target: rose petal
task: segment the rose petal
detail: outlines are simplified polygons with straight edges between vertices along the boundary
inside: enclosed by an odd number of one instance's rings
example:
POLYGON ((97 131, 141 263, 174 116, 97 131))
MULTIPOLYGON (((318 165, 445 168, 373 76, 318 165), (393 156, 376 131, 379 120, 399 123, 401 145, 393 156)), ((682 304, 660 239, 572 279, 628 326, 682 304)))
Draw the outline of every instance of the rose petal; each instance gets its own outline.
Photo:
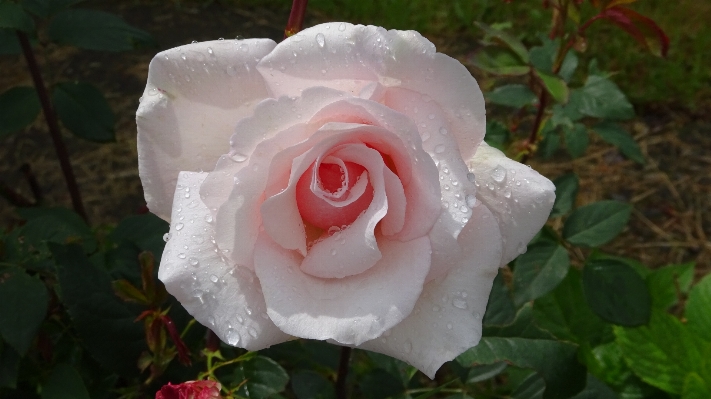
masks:
POLYGON ((415 310, 405 319, 379 338, 363 343, 360 348, 386 354, 404 361, 419 369, 431 378, 443 363, 451 360, 480 341, 482 328, 481 320, 485 310, 493 280, 497 273, 502 250, 499 228, 491 212, 484 205, 473 208, 472 218, 460 234, 457 241, 461 252, 456 266, 452 268, 446 276, 427 283, 415 306, 415 310))
POLYGON ((164 283, 167 291, 173 295, 197 321, 213 330, 224 342, 251 350, 258 350, 288 340, 288 336, 275 326, 267 316, 265 300, 254 272, 243 267, 238 267, 225 258, 214 243, 214 224, 210 222, 212 215, 196 193, 208 173, 180 172, 174 199, 170 238, 165 246, 158 274, 159 279, 164 283))
POLYGON ((467 163, 475 177, 478 185, 477 198, 491 210, 497 219, 503 238, 503 253, 501 261, 502 266, 526 251, 526 245, 546 222, 552 208, 555 198, 555 187, 551 181, 531 168, 508 158, 500 151, 483 143, 475 155, 467 163))
POLYGON ((139 170, 149 210, 167 221, 170 217, 172 200, 178 173, 185 170, 192 171, 211 170, 220 155, 227 151, 227 139, 234 131, 235 124, 250 113, 257 102, 271 94, 255 68, 257 61, 270 52, 276 44, 270 39, 250 39, 239 41, 213 41, 186 45, 161 52, 154 57, 149 68, 148 82, 137 112, 139 170))
POLYGON ((436 53, 434 45, 415 31, 390 31, 374 26, 356 26, 346 23, 328 23, 309 28, 281 42, 257 67, 264 76, 271 90, 278 95, 298 95, 300 90, 315 86, 326 86, 358 95, 361 90, 373 82, 378 82, 387 87, 402 87, 424 95, 438 103, 445 111, 447 123, 456 137, 462 155, 465 159, 472 155, 483 138, 485 131, 485 112, 483 96, 475 80, 464 66, 456 60, 440 53, 436 53))
POLYGON ((407 242, 381 240, 380 245, 383 257, 377 265, 358 275, 339 279, 323 279, 306 275, 299 269, 300 256, 296 252, 286 250, 272 241, 266 234, 260 234, 255 249, 255 270, 264 291, 269 316, 280 329, 289 335, 320 340, 332 339, 340 343, 356 345, 378 337, 386 330, 396 325, 410 313, 421 292, 423 282, 430 264, 430 249, 428 237, 423 237, 407 242))

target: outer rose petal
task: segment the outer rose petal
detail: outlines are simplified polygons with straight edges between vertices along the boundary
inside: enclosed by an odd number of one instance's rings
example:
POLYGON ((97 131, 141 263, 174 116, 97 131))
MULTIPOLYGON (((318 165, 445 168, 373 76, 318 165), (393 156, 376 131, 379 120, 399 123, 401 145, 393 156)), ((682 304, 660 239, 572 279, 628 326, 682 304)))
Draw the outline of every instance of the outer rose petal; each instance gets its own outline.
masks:
POLYGON ((250 113, 257 102, 271 96, 255 66, 257 61, 270 52, 276 44, 270 39, 250 39, 239 41, 226 40, 191 44, 163 51, 154 57, 150 65, 147 85, 137 112, 139 170, 148 206, 152 212, 166 220, 170 219, 172 199, 179 171, 191 171, 212 170, 218 158, 228 150, 228 139, 238 121, 250 113))
POLYGON ((280 329, 289 334, 300 337, 323 340, 331 339, 343 344, 356 345, 378 337, 386 330, 396 325, 409 315, 421 292, 423 283, 430 265, 430 247, 428 237, 423 237, 407 242, 381 240, 379 244, 382 254, 380 262, 361 274, 338 279, 322 279, 304 274, 299 267, 301 257, 294 251, 289 251, 276 244, 265 234, 260 234, 255 249, 255 270, 264 290, 269 316, 280 329))
POLYGON ((552 208, 555 198, 555 187, 551 181, 531 168, 508 158, 499 150, 482 143, 474 157, 467 162, 468 166, 475 175, 478 187, 477 198, 489 208, 497 219, 503 238, 503 250, 501 265, 505 265, 520 254, 525 252, 527 244, 546 222, 552 208))
POLYGON ((472 218, 458 237, 459 256, 447 275, 427 283, 415 306, 415 310, 406 318, 390 330, 385 332, 381 338, 363 343, 360 348, 382 353, 403 360, 422 371, 431 378, 442 364, 454 358, 480 341, 482 328, 481 319, 485 311, 493 280, 497 273, 501 256, 501 238, 498 226, 490 211, 485 206, 481 205, 473 208, 472 218))
POLYGON ((277 95, 298 95, 300 90, 315 86, 331 87, 357 95, 372 82, 378 82, 387 87, 402 87, 427 96, 437 102, 445 111, 447 122, 457 139, 462 157, 466 159, 472 155, 485 135, 485 116, 483 96, 475 80, 464 66, 454 59, 436 52, 434 45, 415 31, 387 31, 381 27, 354 25, 346 23, 326 23, 307 29, 281 42, 257 67, 264 76, 271 90, 277 95))
POLYGON ((213 330, 222 341, 254 351, 285 341, 290 338, 275 326, 266 313, 266 306, 259 282, 252 271, 229 262, 218 250, 214 240, 214 227, 210 213, 197 194, 200 185, 208 173, 180 172, 174 199, 170 238, 165 247, 161 261, 158 276, 168 290, 197 321, 213 330))

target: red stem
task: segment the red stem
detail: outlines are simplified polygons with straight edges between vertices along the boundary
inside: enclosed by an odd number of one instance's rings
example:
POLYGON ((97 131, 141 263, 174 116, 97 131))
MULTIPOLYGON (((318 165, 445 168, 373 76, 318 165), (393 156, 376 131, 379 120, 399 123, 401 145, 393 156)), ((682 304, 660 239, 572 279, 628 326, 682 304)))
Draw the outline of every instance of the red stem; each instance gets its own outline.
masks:
POLYGON ((308 2, 308 0, 293 0, 291 11, 289 17, 284 33, 284 39, 285 39, 297 33, 302 30, 303 24, 308 2))
POLYGON ((52 107, 48 93, 41 75, 40 70, 28 38, 24 32, 16 31, 17 36, 20 44, 37 92, 43 112, 67 186, 75 212, 81 216, 86 221, 88 220, 69 158, 66 147, 62 139, 58 122, 52 107))

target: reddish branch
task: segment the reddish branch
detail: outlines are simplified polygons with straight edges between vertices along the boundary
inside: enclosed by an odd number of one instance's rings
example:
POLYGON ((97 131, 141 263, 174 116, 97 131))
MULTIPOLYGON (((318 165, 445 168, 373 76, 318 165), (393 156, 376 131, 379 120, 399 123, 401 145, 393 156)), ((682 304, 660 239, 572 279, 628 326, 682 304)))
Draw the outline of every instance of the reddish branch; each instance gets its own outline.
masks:
POLYGON ((53 110, 49 96, 40 72, 40 70, 27 35, 24 32, 18 31, 16 33, 36 89, 46 122, 55 148, 71 199, 74 210, 78 214, 86 221, 87 217, 69 158, 66 147, 62 139, 58 122, 56 115, 53 110))

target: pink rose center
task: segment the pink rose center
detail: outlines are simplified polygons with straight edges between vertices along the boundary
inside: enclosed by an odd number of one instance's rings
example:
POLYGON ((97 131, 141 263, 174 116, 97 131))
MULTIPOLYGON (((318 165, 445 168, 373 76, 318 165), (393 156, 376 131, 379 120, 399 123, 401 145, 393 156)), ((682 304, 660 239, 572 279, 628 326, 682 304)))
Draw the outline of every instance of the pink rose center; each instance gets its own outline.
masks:
POLYGON ((299 211, 303 220, 319 228, 326 230, 333 226, 339 227, 353 223, 361 213, 367 209, 373 198, 373 189, 368 179, 368 174, 363 166, 350 162, 343 162, 337 159, 320 162, 317 173, 313 173, 315 163, 311 165, 298 181, 296 188, 296 198, 299 211))

